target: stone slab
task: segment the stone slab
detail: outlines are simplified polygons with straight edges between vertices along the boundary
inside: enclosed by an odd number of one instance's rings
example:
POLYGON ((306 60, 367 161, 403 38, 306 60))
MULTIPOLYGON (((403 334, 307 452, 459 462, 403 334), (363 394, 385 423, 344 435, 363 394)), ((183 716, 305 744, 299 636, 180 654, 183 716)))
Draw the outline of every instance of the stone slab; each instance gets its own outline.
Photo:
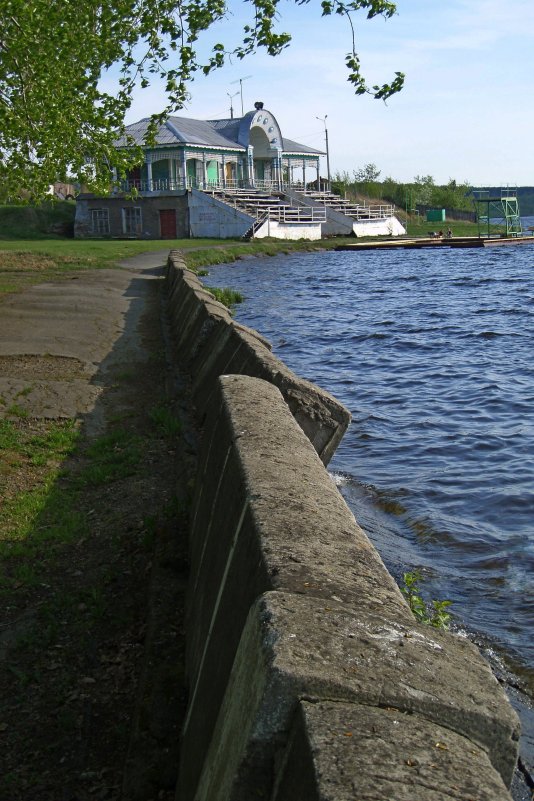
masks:
POLYGON ((276 772, 275 787, 271 801, 402 801, 510 801, 510 795, 502 780, 491 764, 485 751, 464 737, 415 715, 404 713, 392 708, 374 708, 355 704, 328 702, 311 703, 304 701, 298 704, 287 745, 276 772))
MULTIPOLYGON (((335 603, 326 604, 319 599, 274 592, 260 598, 250 612, 196 791, 190 786, 182 797, 201 801, 248 801, 259 793, 270 799, 273 780, 273 761, 285 741, 296 706, 301 701, 341 701, 412 714, 466 738, 485 753, 506 786, 510 784, 517 756, 519 722, 485 660, 468 640, 416 624, 409 626, 335 603)), ((390 735, 393 747, 395 730, 390 735)))

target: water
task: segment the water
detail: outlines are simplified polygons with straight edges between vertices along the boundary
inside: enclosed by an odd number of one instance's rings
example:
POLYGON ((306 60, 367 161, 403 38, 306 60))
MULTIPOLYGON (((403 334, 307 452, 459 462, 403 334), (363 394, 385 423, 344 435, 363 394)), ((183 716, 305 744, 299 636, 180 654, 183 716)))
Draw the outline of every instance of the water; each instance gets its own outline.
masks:
POLYGON ((426 597, 452 600, 456 626, 470 631, 484 648, 501 655, 534 696, 534 323, 534 245, 471 250, 331 252, 247 260, 211 268, 206 284, 238 288, 247 298, 237 311, 237 319, 267 335, 275 353, 300 375, 330 391, 350 409, 354 419, 329 467, 349 506, 395 576, 417 568, 422 571, 426 597))

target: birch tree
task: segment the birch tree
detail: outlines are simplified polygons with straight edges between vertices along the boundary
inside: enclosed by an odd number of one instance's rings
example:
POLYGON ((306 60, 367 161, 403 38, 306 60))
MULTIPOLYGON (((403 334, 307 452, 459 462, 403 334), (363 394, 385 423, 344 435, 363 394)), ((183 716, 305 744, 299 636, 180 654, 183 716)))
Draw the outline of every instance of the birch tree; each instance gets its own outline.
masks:
MULTIPOLYGON (((4 196, 26 189, 32 198, 41 197, 53 181, 64 179, 68 173, 98 189, 108 186, 112 167, 122 174, 142 157, 139 148, 118 151, 113 144, 124 131, 124 119, 135 92, 163 79, 168 105, 152 118, 152 132, 167 114, 180 110, 186 101, 195 75, 208 75, 231 60, 242 59, 261 49, 274 57, 291 43, 291 34, 280 29, 279 0, 242 0, 250 18, 242 30, 235 31, 229 3, 236 0, 57 0, 0 0, 0 190, 4 196), (217 42, 202 59, 209 30, 222 20, 238 46, 217 42), (103 90, 101 77, 112 67, 120 72, 116 93, 103 90)), ((396 11, 395 3, 379 0, 321 0, 295 0, 303 14, 315 12, 323 16, 340 15, 347 19, 347 45, 345 59, 347 78, 357 95, 368 94, 383 100, 402 89, 404 75, 397 71, 389 84, 369 86, 362 74, 355 35, 354 16, 361 12, 368 17, 391 17, 396 11)))

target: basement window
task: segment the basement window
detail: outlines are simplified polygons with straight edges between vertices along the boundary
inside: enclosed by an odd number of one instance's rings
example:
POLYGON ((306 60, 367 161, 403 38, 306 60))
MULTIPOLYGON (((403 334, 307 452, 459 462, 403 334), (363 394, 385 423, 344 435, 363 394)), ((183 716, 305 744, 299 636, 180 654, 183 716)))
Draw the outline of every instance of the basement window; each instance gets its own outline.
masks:
POLYGON ((105 208, 99 209, 91 209, 91 222, 92 232, 95 234, 110 234, 109 217, 109 210, 105 208))
POLYGON ((122 209, 123 223, 123 233, 125 234, 136 235, 142 233, 142 211, 140 207, 126 207, 122 209))

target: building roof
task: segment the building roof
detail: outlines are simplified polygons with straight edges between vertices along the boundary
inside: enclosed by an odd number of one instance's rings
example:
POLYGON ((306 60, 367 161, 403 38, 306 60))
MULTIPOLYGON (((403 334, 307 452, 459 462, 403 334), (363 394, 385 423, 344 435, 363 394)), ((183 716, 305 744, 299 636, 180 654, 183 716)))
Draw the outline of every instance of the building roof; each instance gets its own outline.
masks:
MULTIPOLYGON (((167 147, 188 145, 194 147, 208 147, 242 151, 247 150, 243 141, 243 130, 250 128, 255 112, 248 112, 244 117, 238 118, 215 120, 198 120, 190 118, 175 116, 170 116, 159 128, 156 134, 154 143, 151 147, 167 147)), ((150 118, 143 119, 126 127, 125 133, 117 142, 118 147, 127 147, 132 141, 138 145, 144 146, 147 132, 150 122, 150 118)), ((324 155, 323 151, 317 150, 284 137, 282 137, 282 152, 297 155, 324 155)))
MULTIPOLYGON (((159 128, 156 134, 154 145, 163 147, 168 146, 188 144, 194 146, 207 146, 237 150, 245 149, 235 141, 227 138, 216 130, 211 122, 182 117, 170 116, 159 128)), ((124 146, 128 144, 127 138, 133 138, 135 144, 143 145, 150 122, 150 118, 145 118, 126 127, 125 135, 118 140, 118 146, 124 146)))

